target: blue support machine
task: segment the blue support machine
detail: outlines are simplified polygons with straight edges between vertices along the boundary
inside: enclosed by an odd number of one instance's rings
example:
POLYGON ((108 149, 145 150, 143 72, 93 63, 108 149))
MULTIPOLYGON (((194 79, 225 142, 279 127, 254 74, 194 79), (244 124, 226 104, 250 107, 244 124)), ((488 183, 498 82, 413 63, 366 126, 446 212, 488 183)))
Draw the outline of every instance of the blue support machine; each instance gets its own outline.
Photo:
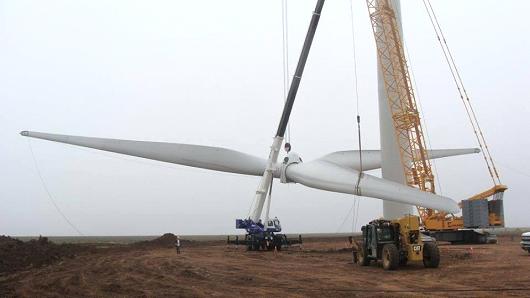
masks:
POLYGON ((244 229, 246 232, 245 238, 240 240, 238 236, 234 239, 227 238, 227 244, 246 245, 248 250, 280 250, 285 246, 289 246, 295 244, 302 244, 302 239, 300 234, 296 240, 288 239, 286 235, 278 233, 282 230, 279 220, 277 218, 269 220, 264 226, 260 221, 256 223, 251 219, 236 219, 236 229, 244 229))
MULTIPOLYGON (((306 36, 292 81, 285 102, 281 117, 268 160, 268 164, 266 168, 256 194, 255 198, 256 204, 251 216, 247 219, 240 219, 236 220, 236 229, 245 229, 247 233, 244 242, 250 250, 269 249, 280 249, 284 245, 294 244, 294 241, 288 241, 284 234, 275 234, 281 232, 281 227, 278 219, 269 220, 268 216, 269 206, 267 206, 266 224, 264 226, 260 219, 268 189, 272 187, 272 183, 273 177, 272 172, 278 156, 278 152, 284 137, 296 96, 314 37, 316 32, 321 13, 325 0, 318 0, 310 22, 306 36)), ((228 243, 242 244, 237 237, 235 241, 228 239, 228 243)), ((297 243, 301 243, 301 236, 299 236, 297 243)))

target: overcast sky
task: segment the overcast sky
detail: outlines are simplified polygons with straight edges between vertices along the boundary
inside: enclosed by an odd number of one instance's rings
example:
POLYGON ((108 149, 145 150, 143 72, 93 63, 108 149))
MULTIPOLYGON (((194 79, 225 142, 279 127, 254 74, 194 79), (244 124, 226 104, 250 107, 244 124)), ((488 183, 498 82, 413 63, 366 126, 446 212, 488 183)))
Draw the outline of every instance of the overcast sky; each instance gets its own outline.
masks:
MULTIPOLYGON (((234 219, 247 216, 259 178, 201 170, 34 139, 29 141, 18 133, 27 130, 78 135, 223 146, 266 158, 283 107, 281 1, 217 0, 174 1, 0 1, 0 235, 77 235, 52 205, 36 171, 30 149, 30 142, 46 185, 61 210, 84 235, 131 235, 164 233, 193 234, 235 233, 234 219)), ((431 0, 464 79, 504 183, 510 187, 505 196, 505 217, 508 226, 530 226, 528 187, 530 171, 529 137, 530 83, 530 2, 524 0, 498 1, 476 0, 431 0)), ((308 161, 333 151, 356 149, 355 106, 349 0, 327 0, 291 118, 292 148, 308 161)), ((474 147, 477 145, 421 0, 407 0, 402 3, 404 34, 432 149, 474 147)), ((286 232, 351 232, 353 196, 276 183, 270 214, 279 217, 286 232)), ((379 149, 375 46, 364 0, 353 0, 363 148, 379 149)), ((436 161, 439 193, 459 200, 492 186, 481 155, 470 155, 436 161)), ((290 69, 294 70, 315 1, 288 0, 289 51, 290 69)), ((359 224, 382 215, 382 200, 361 198, 359 224)))

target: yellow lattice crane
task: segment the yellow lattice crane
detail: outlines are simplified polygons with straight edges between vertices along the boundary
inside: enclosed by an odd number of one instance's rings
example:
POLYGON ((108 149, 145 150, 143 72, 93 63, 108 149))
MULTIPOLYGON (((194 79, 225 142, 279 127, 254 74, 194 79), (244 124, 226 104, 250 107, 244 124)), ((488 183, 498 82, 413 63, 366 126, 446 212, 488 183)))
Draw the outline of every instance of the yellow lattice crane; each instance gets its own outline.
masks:
MULTIPOLYGON (((376 43, 378 58, 388 102, 405 177, 406 184, 429 192, 435 193, 434 177, 428 155, 415 95, 413 90, 395 11, 390 0, 367 0, 368 9, 376 43)), ((462 82, 455 66, 456 73, 451 69, 463 101, 489 170, 494 182, 494 187, 474 196, 469 200, 486 200, 490 197, 502 200, 502 194, 508 188, 502 185, 487 146, 464 88, 457 84, 462 82), (496 181, 493 172, 497 177, 496 181), (465 101, 462 89, 465 95, 465 101)), ((417 206, 417 209, 423 225, 429 230, 456 230, 464 227, 464 219, 442 212, 417 206)), ((502 226, 504 223, 502 209, 490 215, 489 224, 493 226, 502 226)))

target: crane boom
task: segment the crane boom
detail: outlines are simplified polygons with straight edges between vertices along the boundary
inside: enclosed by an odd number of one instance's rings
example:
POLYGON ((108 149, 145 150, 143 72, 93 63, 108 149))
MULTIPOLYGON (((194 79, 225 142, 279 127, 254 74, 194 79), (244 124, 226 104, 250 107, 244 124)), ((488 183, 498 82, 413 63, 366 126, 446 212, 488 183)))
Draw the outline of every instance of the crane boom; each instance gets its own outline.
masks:
POLYGON ((271 149, 267 163, 267 166, 264 172, 254 198, 255 205, 250 218, 257 223, 261 216, 267 193, 272 182, 274 166, 278 158, 279 152, 289 120, 304 69, 318 24, 325 0, 318 0, 314 11, 311 20, 302 49, 297 66, 284 106, 281 118, 278 127, 276 135, 271 146, 271 149))
MULTIPOLYGON (((434 177, 428 157, 420 118, 404 52, 394 10, 390 0, 367 0, 368 9, 376 44, 379 64, 384 81, 384 85, 398 145, 405 178, 407 185, 418 188, 424 191, 435 193, 434 177)), ((418 211, 422 219, 434 211, 418 206, 418 211)))

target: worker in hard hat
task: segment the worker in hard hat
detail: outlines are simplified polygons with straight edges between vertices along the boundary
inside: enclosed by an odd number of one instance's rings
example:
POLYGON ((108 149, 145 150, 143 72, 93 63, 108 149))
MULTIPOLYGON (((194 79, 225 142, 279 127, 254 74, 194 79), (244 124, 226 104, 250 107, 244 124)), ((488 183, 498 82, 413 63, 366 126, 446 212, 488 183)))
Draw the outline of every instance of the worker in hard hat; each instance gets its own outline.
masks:
POLYGON ((175 247, 178 255, 179 253, 180 255, 180 246, 181 246, 180 242, 180 238, 178 235, 175 241, 175 247))
POLYGON ((349 236, 348 239, 350 245, 352 249, 352 262, 355 263, 353 264, 358 263, 358 257, 360 246, 358 242, 354 240, 352 236, 349 236))

